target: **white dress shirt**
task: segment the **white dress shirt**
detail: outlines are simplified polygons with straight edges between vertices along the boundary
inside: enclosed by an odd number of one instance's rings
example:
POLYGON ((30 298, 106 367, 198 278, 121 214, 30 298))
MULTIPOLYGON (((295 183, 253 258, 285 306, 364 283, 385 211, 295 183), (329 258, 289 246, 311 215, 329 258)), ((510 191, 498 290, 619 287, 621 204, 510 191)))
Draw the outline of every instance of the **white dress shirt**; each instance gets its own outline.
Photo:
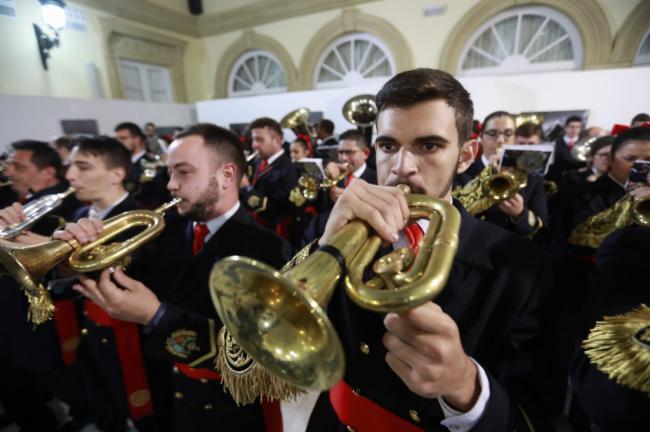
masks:
POLYGON ((111 205, 101 210, 98 209, 95 205, 91 205, 88 213, 88 217, 92 218, 96 218, 104 220, 109 213, 118 205, 122 203, 128 196, 128 192, 124 192, 126 193, 123 195, 111 205))
MULTIPOLYGON (((217 217, 207 221, 203 223, 205 223, 208 229, 208 233, 205 238, 205 243, 207 243, 212 236, 236 213, 240 206, 240 202, 238 200, 233 207, 223 214, 217 217)), ((192 226, 196 226, 197 222, 194 222, 192 226)))

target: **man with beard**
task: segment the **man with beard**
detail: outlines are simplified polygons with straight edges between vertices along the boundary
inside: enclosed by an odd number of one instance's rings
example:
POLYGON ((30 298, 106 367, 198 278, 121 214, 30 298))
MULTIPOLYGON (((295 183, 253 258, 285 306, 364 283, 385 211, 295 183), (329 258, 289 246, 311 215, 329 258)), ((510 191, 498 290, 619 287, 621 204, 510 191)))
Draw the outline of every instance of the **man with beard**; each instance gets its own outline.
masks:
MULTIPOLYGON (((211 124, 197 124, 180 133, 169 148, 168 161, 170 180, 167 187, 173 196, 183 199, 177 207, 180 217, 167 216, 167 228, 157 240, 144 246, 137 263, 138 272, 143 274, 137 278, 129 277, 119 268, 102 271, 98 282, 85 278, 75 288, 109 313, 112 317, 145 325, 144 354, 168 361, 170 369, 173 364, 174 430, 278 430, 279 404, 267 405, 259 403, 239 408, 221 387, 219 374, 214 370, 213 363, 216 353, 216 337, 222 325, 215 313, 208 289, 208 281, 212 265, 221 258, 233 255, 249 256, 277 267, 287 259, 289 246, 272 233, 256 224, 250 215, 239 204, 239 185, 245 169, 245 159, 237 139, 231 132, 211 124)), ((76 224, 70 224, 56 236, 63 239, 77 238, 83 244, 101 233, 101 222, 96 219, 82 219, 76 224)))
MULTIPOLYGON (((405 431, 435 430, 484 431, 530 430, 530 421, 537 418, 539 405, 531 360, 541 325, 541 304, 549 285, 549 266, 543 254, 524 240, 498 227, 473 218, 454 200, 454 205, 461 214, 459 245, 446 286, 437 298, 411 310, 383 315, 362 309, 347 298, 344 289, 334 291, 328 311, 344 346, 346 367, 343 380, 321 396, 312 415, 308 430, 405 431)), ((445 72, 428 69, 418 69, 398 74, 386 83, 376 97, 378 110, 376 147, 378 186, 359 180, 351 183, 338 200, 318 244, 327 245, 333 234, 353 220, 364 219, 389 245, 418 247, 425 229, 423 221, 408 225, 410 211, 398 184, 407 184, 413 192, 452 202, 451 188, 454 175, 467 169, 477 154, 477 142, 470 138, 474 107, 468 93, 457 80, 445 72)), ((335 254, 331 246, 321 251, 335 254)), ((553 415, 541 411, 543 420, 553 415)))

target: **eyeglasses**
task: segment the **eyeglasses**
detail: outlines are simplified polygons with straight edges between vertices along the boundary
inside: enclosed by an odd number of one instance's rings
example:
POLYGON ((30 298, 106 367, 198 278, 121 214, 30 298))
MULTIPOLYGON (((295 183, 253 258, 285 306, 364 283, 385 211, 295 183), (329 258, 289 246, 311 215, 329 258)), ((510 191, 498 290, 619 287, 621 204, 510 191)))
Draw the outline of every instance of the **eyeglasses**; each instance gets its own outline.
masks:
POLYGON ((513 136, 514 136, 515 131, 511 129, 508 129, 504 131, 500 131, 492 129, 483 132, 484 135, 486 135, 491 138, 494 139, 498 138, 499 135, 503 135, 505 138, 509 138, 513 136))

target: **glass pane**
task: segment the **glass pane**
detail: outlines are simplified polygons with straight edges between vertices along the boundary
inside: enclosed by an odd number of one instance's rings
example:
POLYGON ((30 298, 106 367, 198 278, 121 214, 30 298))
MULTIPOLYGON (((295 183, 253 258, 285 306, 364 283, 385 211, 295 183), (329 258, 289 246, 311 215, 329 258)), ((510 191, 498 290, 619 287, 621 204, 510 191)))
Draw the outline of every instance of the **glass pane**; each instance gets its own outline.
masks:
POLYGON ((243 67, 244 66, 240 66, 237 71, 235 75, 237 77, 244 83, 249 85, 249 87, 252 86, 252 82, 250 81, 249 76, 245 71, 243 67))
POLYGON ((571 41, 568 38, 551 48, 532 60, 531 59, 531 63, 557 62, 558 61, 568 61, 573 60, 573 53, 571 41))
POLYGON ((156 91, 166 93, 167 89, 167 74, 165 70, 161 68, 157 68, 155 69, 151 68, 147 68, 146 72, 148 77, 150 89, 152 92, 156 91))
POLYGON ((258 80, 258 78, 255 74, 255 57, 253 57, 248 59, 243 63, 246 67, 247 71, 244 73, 248 72, 246 76, 250 76, 249 81, 254 82, 258 80))
POLYGON ((170 102, 170 98, 167 92, 165 91, 152 91, 151 93, 151 97, 153 102, 170 102))
POLYGON ((339 81, 342 79, 337 75, 336 75, 325 68, 324 67, 320 69, 318 77, 318 82, 332 82, 339 81))
POLYGON ((270 60, 269 68, 266 79, 264 83, 267 88, 282 87, 286 86, 286 77, 281 67, 275 62, 270 60))
MULTIPOLYGON (((535 54, 562 37, 567 33, 556 21, 549 21, 544 28, 542 32, 535 40, 526 54, 526 58, 530 58, 535 56, 535 54)), ((535 62, 540 62, 539 57, 536 57, 535 62)), ((540 57, 549 58, 546 54, 540 57)))
POLYGON ((390 65, 387 59, 384 58, 382 61, 371 70, 363 75, 366 78, 381 77, 390 76, 391 74, 390 65))
POLYGON ((368 56, 368 59, 366 60, 364 69, 361 71, 363 75, 368 77, 375 76, 387 76, 391 75, 390 66, 387 60, 385 63, 388 68, 388 71, 385 70, 378 75, 376 75, 377 71, 376 71, 379 61, 383 66, 384 62, 381 60, 386 60, 385 54, 375 45, 373 45, 368 56), (375 68, 371 70, 369 69, 375 67, 375 68))
POLYGON ((368 64, 367 57, 365 60, 363 59, 364 55, 369 48, 370 47, 370 43, 364 40, 356 40, 354 48, 355 53, 354 58, 354 62, 355 70, 362 70, 364 66, 368 64), (360 63, 363 61, 363 64, 360 63))
POLYGON ((498 63, 484 56, 479 54, 475 51, 470 49, 463 62, 462 69, 469 69, 480 68, 485 67, 498 66, 498 63))
POLYGON ((133 66, 121 64, 122 79, 125 90, 132 90, 141 91, 142 85, 138 68, 133 66))
POLYGON ((498 43, 491 30, 488 29, 477 39, 473 46, 482 50, 489 54, 490 54, 497 58, 501 59, 506 58, 502 51, 498 46, 498 43))
POLYGON ((344 76, 345 72, 337 59, 336 55, 333 49, 326 57, 323 63, 336 71, 341 73, 344 76))
POLYGON ((344 63, 346 71, 352 70, 351 59, 351 42, 346 42, 339 45, 335 48, 339 52, 340 56, 344 63))
POLYGON ((259 79, 263 82, 268 76, 268 67, 270 66, 270 62, 271 62, 269 58, 264 56, 260 56, 258 59, 259 75, 259 79))
MULTIPOLYGON (((499 36, 508 55, 512 55, 514 52, 515 41, 516 37, 517 23, 517 17, 516 16, 504 20, 496 24, 494 27, 495 30, 499 36)), ((503 50, 499 50, 499 54, 503 54, 503 50)))
POLYGON ((519 38, 519 49, 518 53, 521 55, 546 19, 544 17, 536 15, 523 15, 522 18, 520 33, 519 38))
POLYGON ((650 34, 649 34, 642 43, 639 51, 639 55, 650 55, 650 34))

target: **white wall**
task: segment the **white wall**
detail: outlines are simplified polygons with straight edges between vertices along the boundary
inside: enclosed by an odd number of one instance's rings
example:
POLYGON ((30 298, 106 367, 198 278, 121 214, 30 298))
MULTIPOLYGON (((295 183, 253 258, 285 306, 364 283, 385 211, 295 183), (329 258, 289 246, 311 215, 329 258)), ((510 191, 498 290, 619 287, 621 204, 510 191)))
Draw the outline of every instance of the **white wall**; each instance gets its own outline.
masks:
MULTIPOLYGON (((475 117, 481 119, 494 110, 507 110, 515 113, 527 111, 549 111, 583 109, 590 109, 589 125, 599 126, 609 129, 613 123, 628 124, 635 114, 650 111, 650 67, 631 68, 515 75, 496 77, 463 77, 459 79, 470 92, 475 105, 475 117)), ((323 111, 324 117, 333 120, 336 126, 335 132, 339 133, 351 127, 344 119, 341 113, 342 106, 348 98, 361 93, 376 93, 380 86, 373 87, 321 90, 242 98, 222 99, 197 102, 198 120, 212 122, 225 126, 234 123, 246 123, 257 117, 269 116, 279 120, 289 111, 303 106, 315 111, 323 111)))
POLYGON ((142 126, 150 120, 159 126, 182 126, 196 121, 195 106, 188 104, 169 104, 151 103, 121 100, 102 100, 76 99, 30 96, 14 96, 0 95, 0 151, 4 151, 11 142, 21 139, 28 139, 50 140, 63 134, 61 120, 96 119, 101 134, 112 135, 114 126, 122 121, 131 121, 142 126))

